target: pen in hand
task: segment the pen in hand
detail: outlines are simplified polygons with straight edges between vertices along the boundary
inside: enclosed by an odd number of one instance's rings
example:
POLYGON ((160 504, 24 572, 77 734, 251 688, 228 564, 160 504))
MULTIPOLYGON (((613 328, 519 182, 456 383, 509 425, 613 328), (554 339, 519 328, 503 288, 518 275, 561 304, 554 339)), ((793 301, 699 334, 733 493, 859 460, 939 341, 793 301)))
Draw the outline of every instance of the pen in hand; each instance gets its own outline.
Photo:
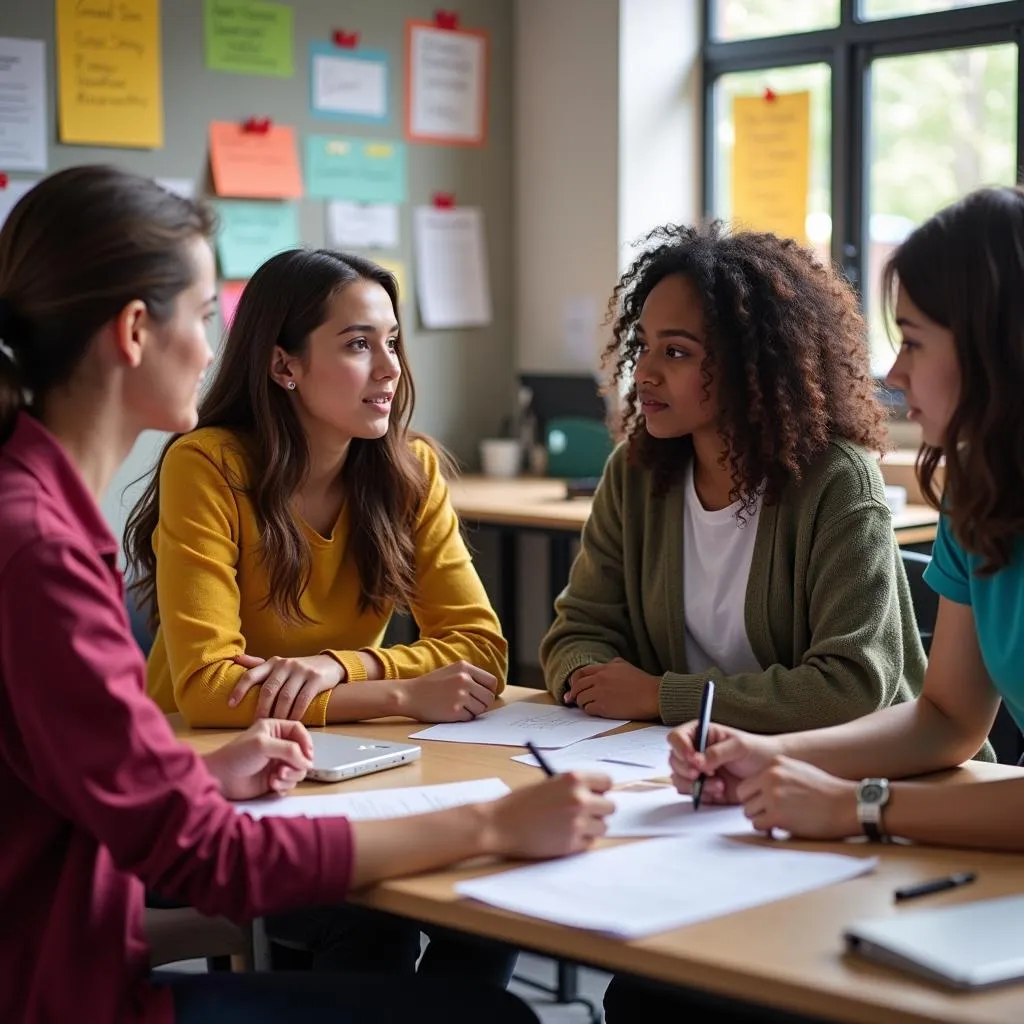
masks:
MULTIPOLYGON (((709 679, 705 683, 702 695, 697 731, 696 742, 697 752, 704 754, 706 750, 715 689, 715 683, 709 679)), ((703 771, 694 782, 692 789, 693 808, 696 812, 700 806, 703 789, 706 777, 703 771)))
POLYGON ((529 752, 535 759, 540 767, 549 778, 557 774, 551 766, 543 756, 539 750, 531 741, 526 741, 525 746, 529 752))
POLYGON ((977 875, 973 872, 963 872, 952 874, 948 876, 897 889, 894 893, 894 901, 899 902, 966 885, 975 881, 977 875))

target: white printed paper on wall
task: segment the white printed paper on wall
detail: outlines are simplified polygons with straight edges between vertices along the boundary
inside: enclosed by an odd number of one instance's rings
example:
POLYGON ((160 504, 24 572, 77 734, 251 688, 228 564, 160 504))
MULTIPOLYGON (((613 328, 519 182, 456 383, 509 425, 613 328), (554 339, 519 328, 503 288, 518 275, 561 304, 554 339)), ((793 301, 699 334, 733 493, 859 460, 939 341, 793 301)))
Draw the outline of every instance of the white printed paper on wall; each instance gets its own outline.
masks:
POLYGON ((388 203, 359 203, 339 200, 327 203, 327 229, 329 244, 337 248, 376 248, 387 249, 396 248, 399 243, 399 206, 388 203))
POLYGON ((482 211, 478 208, 440 209, 432 207, 417 207, 414 212, 414 239, 416 262, 416 285, 421 319, 424 327, 434 329, 484 326, 492 321, 492 313, 482 211))
POLYGON ((45 171, 47 164, 46 141, 46 94, 44 44, 41 40, 20 39, 0 37, 0 171, 45 171))

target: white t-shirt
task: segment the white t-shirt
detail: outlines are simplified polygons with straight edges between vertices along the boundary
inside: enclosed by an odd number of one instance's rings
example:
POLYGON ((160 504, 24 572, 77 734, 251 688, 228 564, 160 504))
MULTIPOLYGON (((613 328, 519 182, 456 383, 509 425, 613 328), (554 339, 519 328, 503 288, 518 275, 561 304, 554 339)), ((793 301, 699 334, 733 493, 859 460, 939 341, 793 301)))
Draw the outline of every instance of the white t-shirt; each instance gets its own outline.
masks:
POLYGON ((695 490, 693 461, 691 459, 685 482, 684 533, 684 606, 686 654, 690 673, 699 673, 710 667, 717 668, 727 675, 763 671, 750 646, 745 625, 745 598, 761 506, 760 499, 754 513, 745 513, 742 525, 736 518, 739 502, 717 512, 704 509, 695 490))

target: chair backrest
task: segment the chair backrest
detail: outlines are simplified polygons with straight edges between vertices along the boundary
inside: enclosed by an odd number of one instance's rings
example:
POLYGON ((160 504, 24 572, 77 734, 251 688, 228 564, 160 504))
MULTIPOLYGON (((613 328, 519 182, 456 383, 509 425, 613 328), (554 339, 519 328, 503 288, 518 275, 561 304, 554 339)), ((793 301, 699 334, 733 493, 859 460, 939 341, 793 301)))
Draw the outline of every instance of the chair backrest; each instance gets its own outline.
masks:
MULTIPOLYGON (((931 556, 917 552, 901 549, 901 554, 910 585, 913 604, 918 627, 925 650, 929 655, 938 611, 939 596, 924 581, 924 572, 931 560, 931 556)), ((1002 702, 989 737, 998 759, 1001 763, 1014 764, 1024 755, 1024 737, 1002 702)))
POLYGON ((908 578, 917 625, 925 651, 929 654, 938 612, 939 599, 937 593, 924 581, 924 573, 931 560, 930 555, 901 548, 900 552, 904 567, 908 578))

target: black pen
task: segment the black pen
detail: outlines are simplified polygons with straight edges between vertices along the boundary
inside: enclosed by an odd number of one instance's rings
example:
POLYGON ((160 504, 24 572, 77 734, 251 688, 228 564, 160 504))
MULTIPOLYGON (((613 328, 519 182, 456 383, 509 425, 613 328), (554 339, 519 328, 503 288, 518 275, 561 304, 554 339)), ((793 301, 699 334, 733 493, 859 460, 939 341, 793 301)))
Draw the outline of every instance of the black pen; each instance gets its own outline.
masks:
POLYGON ((534 757, 538 764, 548 777, 553 777, 556 773, 542 755, 537 747, 531 742, 527 741, 525 745, 530 754, 534 757))
POLYGON ((894 901, 899 902, 967 885, 975 881, 977 875, 973 872, 960 872, 945 877, 897 889, 894 893, 894 901))
MULTIPOLYGON (((697 744, 697 751, 702 754, 706 753, 707 740, 711 718, 715 687, 714 682, 709 679, 705 683, 702 695, 696 740, 697 744)), ((706 778, 705 774, 701 773, 693 784, 692 791, 693 807, 695 811, 699 809, 703 788, 706 778)))

